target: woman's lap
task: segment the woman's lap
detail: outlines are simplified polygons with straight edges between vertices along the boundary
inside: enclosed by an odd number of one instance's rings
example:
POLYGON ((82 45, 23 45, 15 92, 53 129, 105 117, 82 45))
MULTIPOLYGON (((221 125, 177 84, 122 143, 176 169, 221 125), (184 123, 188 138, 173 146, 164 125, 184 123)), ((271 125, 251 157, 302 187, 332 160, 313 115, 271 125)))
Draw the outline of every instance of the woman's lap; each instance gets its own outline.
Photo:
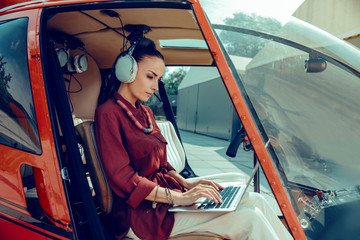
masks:
POLYGON ((172 236, 183 233, 196 232, 212 232, 230 239, 291 239, 291 235, 287 231, 266 201, 260 194, 254 193, 246 193, 246 194, 235 212, 225 213, 212 213, 208 212, 200 213, 175 213, 175 223, 171 234, 172 236))
MULTIPOLYGON (((239 205, 236 211, 227 213, 212 213, 208 212, 200 213, 175 213, 175 222, 171 234, 173 236, 184 233, 198 232, 211 232, 222 236, 229 239, 253 239, 257 240, 266 239, 292 239, 292 237, 280 221, 265 199, 260 194, 254 193, 247 193, 239 205)), ((129 235, 134 237, 133 233, 129 235)))

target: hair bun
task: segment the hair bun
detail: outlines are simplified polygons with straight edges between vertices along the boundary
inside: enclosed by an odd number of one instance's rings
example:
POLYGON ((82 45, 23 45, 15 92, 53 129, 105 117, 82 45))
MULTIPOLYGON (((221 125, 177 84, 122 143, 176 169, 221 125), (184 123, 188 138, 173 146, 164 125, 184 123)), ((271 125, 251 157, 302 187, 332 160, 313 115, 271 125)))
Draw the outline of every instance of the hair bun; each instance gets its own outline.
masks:
POLYGON ((132 57, 136 60, 134 61, 139 62, 142 58, 142 57, 147 55, 150 56, 155 56, 161 58, 163 61, 164 59, 164 58, 160 52, 156 49, 156 46, 154 42, 150 39, 146 38, 142 38, 136 46, 133 52, 132 53, 132 57))
POLYGON ((142 38, 138 44, 136 45, 135 49, 136 49, 149 48, 156 49, 156 46, 154 42, 150 39, 146 38, 142 38))

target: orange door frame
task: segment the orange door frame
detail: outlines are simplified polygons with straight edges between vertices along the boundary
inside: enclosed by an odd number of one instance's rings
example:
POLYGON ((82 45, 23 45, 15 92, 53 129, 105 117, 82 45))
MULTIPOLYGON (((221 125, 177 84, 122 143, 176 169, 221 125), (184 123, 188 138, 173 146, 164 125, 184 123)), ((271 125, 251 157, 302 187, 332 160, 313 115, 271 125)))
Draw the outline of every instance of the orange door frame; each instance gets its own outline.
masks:
POLYGON ((192 3, 192 5, 199 23, 212 54, 218 67, 218 69, 236 110, 247 133, 252 145, 270 185, 281 210, 292 234, 295 239, 306 239, 305 234, 301 227, 296 214, 289 200, 275 168, 262 140, 245 102, 227 63, 208 21, 198 0, 187 0, 192 3))

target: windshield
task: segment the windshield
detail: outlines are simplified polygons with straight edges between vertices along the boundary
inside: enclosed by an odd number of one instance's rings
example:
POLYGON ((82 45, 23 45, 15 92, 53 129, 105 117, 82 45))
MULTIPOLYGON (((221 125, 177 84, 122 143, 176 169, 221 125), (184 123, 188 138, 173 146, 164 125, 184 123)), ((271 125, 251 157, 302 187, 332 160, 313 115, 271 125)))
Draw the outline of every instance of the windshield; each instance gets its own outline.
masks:
MULTIPOLYGON (((322 190, 347 188, 360 182, 358 176, 360 169, 356 164, 360 151, 360 131, 357 127, 360 122, 360 110, 358 90, 360 86, 358 74, 355 69, 347 67, 347 62, 343 59, 339 64, 339 57, 330 53, 344 45, 342 51, 347 56, 353 55, 352 59, 359 59, 359 52, 352 47, 352 52, 348 51, 349 46, 335 39, 333 44, 329 48, 318 43, 316 49, 297 43, 296 38, 291 42, 284 38, 268 39, 270 35, 259 32, 249 32, 241 28, 221 29, 218 34, 233 62, 237 71, 240 75, 241 83, 244 87, 263 129, 265 138, 271 139, 271 144, 289 181, 295 182, 322 190), (250 44, 248 50, 235 39, 243 39, 250 44), (232 42, 238 43, 233 47, 232 42)), ((291 26, 297 26, 301 23, 297 20, 279 29, 280 33, 291 31, 291 26)), ((222 26, 215 26, 218 30, 222 26)))
MULTIPOLYGON (((357 48, 319 29, 296 18, 288 17, 286 21, 267 16, 239 12, 222 19, 208 16, 219 39, 230 58, 233 65, 232 71, 237 73, 238 86, 245 97, 265 143, 270 142, 269 152, 287 190, 304 230, 315 231, 313 221, 324 207, 324 196, 334 196, 346 201, 342 196, 348 196, 352 199, 359 199, 360 179, 360 167, 359 163, 360 149, 360 73, 360 53, 357 48)), ((327 203, 334 204, 334 200, 327 198, 327 203)))

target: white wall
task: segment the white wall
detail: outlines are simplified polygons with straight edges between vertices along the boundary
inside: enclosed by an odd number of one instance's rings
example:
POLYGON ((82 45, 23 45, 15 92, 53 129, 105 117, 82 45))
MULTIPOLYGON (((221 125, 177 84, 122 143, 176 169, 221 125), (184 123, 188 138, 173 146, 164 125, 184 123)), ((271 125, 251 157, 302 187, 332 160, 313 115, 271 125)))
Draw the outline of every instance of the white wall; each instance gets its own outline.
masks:
POLYGON ((340 38, 348 41, 354 45, 360 47, 360 0, 305 0, 301 6, 294 12, 293 16, 297 17, 318 27, 340 38))

